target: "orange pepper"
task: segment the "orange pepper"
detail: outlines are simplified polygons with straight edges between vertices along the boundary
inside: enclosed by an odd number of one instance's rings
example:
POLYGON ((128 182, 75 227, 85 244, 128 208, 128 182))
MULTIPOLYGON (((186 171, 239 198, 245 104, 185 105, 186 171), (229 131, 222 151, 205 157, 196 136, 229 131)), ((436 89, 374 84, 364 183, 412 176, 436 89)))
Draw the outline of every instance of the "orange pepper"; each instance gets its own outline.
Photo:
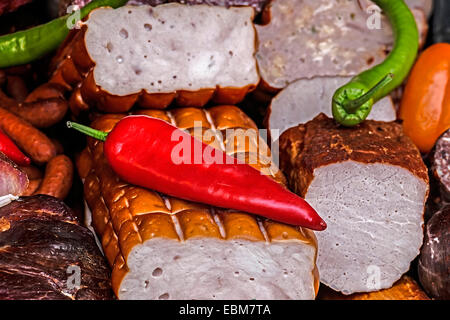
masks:
POLYGON ((404 94, 401 103, 399 116, 403 121, 403 126, 405 134, 409 136, 419 149, 420 151, 425 153, 430 151, 441 134, 450 128, 450 44, 444 43, 439 43, 431 46, 422 53, 413 68, 405 88, 404 94))

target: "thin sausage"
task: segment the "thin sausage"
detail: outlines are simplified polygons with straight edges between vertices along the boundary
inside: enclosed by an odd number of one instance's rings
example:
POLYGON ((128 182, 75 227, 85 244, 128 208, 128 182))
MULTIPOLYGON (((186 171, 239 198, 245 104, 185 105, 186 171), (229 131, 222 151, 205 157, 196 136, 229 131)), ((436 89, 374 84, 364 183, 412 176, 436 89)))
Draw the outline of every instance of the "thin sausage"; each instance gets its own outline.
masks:
POLYGON ((74 170, 72 162, 67 156, 63 155, 58 155, 48 162, 45 173, 44 177, 41 184, 34 194, 44 194, 48 195, 53 196, 62 200, 67 196, 69 192, 72 185, 73 177, 73 170, 74 170))
POLYGON ((38 128, 47 128, 57 123, 63 119, 68 109, 68 105, 66 101, 62 99, 58 98, 53 98, 40 101, 29 103, 24 103, 14 109, 9 110, 12 112, 26 120, 34 126, 38 128))
POLYGON ((64 153, 64 148, 60 141, 56 139, 52 138, 51 139, 52 142, 55 146, 56 150, 56 154, 59 155, 64 153))
POLYGON ((57 87, 47 84, 46 84, 39 87, 29 94, 24 103, 20 103, 15 100, 10 98, 2 92, 0 90, 0 105, 11 112, 27 121, 34 126, 40 128, 47 128, 61 121, 65 115, 68 109, 68 104, 57 87))
POLYGON ((27 189, 20 195, 25 196, 30 196, 34 194, 39 187, 42 181, 42 179, 31 179, 33 180, 29 180, 29 183, 27 189))
POLYGON ((23 102, 27 96, 28 94, 28 90, 25 82, 22 77, 16 76, 7 76, 6 89, 7 93, 18 102, 23 102))
POLYGON ((36 163, 45 163, 47 162, 56 155, 56 148, 49 138, 43 133, 24 120, 5 109, 0 106, 0 128, 12 139, 16 142, 19 147, 33 159, 36 163))

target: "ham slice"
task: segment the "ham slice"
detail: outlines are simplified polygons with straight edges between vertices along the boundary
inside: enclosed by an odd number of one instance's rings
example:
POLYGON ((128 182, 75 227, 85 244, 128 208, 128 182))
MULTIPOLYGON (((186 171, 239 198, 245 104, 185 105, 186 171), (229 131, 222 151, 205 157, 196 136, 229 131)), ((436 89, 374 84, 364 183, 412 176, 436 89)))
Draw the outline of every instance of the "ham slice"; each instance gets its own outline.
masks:
POLYGON ((375 291, 391 287, 409 268, 411 261, 418 255, 423 239, 423 217, 425 202, 429 191, 427 170, 419 152, 410 139, 403 134, 401 124, 368 120, 353 128, 342 128, 324 114, 321 114, 311 121, 288 130, 280 136, 280 164, 288 179, 292 189, 307 200, 325 220, 328 226, 325 231, 316 233, 319 243, 318 266, 322 283, 335 290, 347 294, 375 291))
MULTIPOLYGON (((287 129, 300 123, 305 123, 315 118, 318 114, 323 113, 332 118, 331 102, 334 92, 340 87, 349 81, 352 77, 317 77, 310 79, 303 79, 295 81, 278 93, 271 103, 266 116, 266 125, 268 129, 277 129, 271 133, 271 137, 274 141, 278 139, 278 134, 282 134, 287 129)), ((383 121, 392 121, 396 120, 396 111, 392 99, 388 96, 377 102, 373 107, 368 119, 383 121)))

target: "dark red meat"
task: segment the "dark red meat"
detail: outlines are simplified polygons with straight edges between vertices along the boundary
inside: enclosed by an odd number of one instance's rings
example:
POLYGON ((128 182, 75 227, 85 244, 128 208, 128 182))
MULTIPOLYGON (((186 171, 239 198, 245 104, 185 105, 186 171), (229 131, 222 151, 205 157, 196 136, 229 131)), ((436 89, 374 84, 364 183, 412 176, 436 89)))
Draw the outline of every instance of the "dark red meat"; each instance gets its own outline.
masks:
POLYGON ((110 284, 110 271, 105 260, 96 244, 93 234, 85 227, 78 224, 77 219, 69 208, 62 202, 52 197, 41 195, 30 197, 24 197, 5 206, 0 209, 0 299, 14 300, 18 299, 33 300, 62 299, 66 300, 105 299, 112 299, 113 295, 110 284), (75 280, 78 267, 80 281, 75 280))

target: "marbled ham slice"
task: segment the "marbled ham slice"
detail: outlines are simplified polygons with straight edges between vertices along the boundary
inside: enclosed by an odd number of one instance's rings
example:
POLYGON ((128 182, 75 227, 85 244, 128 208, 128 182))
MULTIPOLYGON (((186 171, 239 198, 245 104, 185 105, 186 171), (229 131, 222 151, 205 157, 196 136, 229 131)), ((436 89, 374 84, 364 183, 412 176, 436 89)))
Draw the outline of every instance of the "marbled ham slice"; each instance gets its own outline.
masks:
POLYGON ((288 130, 280 136, 280 163, 292 189, 307 200, 325 220, 328 226, 325 231, 316 233, 319 243, 318 266, 322 283, 337 291, 349 294, 356 292, 368 292, 391 287, 409 268, 411 261, 418 255, 423 239, 423 217, 425 202, 429 191, 427 170, 419 152, 410 139, 403 134, 401 123, 368 120, 353 128, 340 127, 334 120, 321 114, 311 121, 288 130))

